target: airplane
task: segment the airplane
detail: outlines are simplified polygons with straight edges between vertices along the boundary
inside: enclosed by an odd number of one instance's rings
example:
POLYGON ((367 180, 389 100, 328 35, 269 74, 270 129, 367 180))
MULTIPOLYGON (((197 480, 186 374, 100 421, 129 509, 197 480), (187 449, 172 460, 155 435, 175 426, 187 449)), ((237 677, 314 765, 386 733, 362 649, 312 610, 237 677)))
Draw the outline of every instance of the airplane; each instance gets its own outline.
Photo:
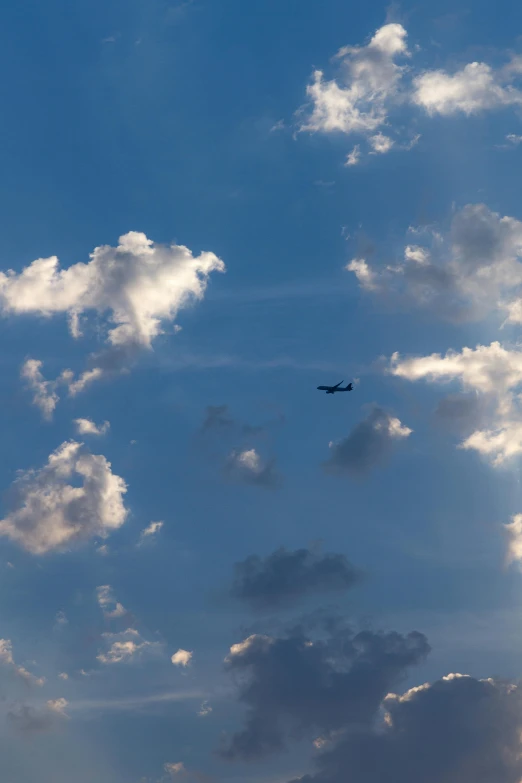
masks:
POLYGON ((341 385, 344 382, 342 381, 334 386, 318 386, 317 389, 326 392, 326 394, 333 394, 336 392, 344 392, 353 390, 353 383, 348 383, 346 387, 342 388, 341 385))

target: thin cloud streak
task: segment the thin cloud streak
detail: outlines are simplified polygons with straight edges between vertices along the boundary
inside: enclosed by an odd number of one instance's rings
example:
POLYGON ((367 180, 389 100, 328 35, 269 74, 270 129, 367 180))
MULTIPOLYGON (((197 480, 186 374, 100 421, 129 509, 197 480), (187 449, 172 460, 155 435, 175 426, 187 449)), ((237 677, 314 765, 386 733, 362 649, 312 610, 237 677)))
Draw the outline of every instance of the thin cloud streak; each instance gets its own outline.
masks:
POLYGON ((286 356, 267 359, 254 360, 238 356, 226 354, 216 355, 186 355, 158 357, 158 363, 162 369, 175 371, 190 370, 202 370, 222 368, 239 369, 258 371, 263 371, 277 369, 292 369, 298 371, 310 371, 339 373, 340 369, 350 375, 357 374, 365 374, 376 371, 373 366, 366 368, 358 367, 354 370, 346 369, 346 365, 342 359, 338 362, 317 360, 303 361, 286 356))
POLYGON ((151 705, 196 700, 206 699, 210 698, 208 692, 202 691, 188 691, 159 693, 142 696, 133 696, 117 699, 92 699, 69 701, 67 708, 69 712, 114 711, 130 711, 151 705))

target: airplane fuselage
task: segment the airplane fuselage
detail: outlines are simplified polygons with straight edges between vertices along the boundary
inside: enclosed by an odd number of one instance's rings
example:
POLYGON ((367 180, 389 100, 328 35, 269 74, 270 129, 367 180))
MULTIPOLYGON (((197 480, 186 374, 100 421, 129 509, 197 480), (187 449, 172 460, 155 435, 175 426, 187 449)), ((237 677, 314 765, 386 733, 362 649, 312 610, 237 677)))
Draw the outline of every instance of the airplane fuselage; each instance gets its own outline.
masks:
POLYGON ((334 387, 324 386, 318 386, 317 389, 323 391, 327 394, 334 394, 338 392, 345 392, 354 390, 350 383, 348 387, 340 388, 338 386, 334 387))

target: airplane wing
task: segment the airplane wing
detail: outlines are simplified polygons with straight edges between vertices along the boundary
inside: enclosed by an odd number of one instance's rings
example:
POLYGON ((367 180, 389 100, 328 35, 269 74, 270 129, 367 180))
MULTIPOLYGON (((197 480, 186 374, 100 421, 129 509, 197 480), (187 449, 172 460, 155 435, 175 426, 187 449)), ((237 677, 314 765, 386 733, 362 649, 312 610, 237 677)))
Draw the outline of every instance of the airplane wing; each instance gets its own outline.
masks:
POLYGON ((342 381, 340 382, 333 387, 331 387, 335 389, 340 387, 344 381, 342 381))

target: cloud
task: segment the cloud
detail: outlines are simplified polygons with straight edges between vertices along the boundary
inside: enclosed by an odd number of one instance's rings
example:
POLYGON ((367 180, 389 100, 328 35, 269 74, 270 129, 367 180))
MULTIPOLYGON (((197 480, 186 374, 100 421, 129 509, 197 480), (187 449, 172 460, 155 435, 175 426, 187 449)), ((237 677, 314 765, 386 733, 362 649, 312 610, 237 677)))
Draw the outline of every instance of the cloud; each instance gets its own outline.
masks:
POLYGON ((409 667, 421 662, 430 650, 424 635, 416 632, 403 636, 397 633, 375 633, 367 630, 354 635, 349 629, 333 627, 325 639, 310 639, 298 628, 279 638, 256 634, 231 647, 225 662, 227 670, 236 677, 239 700, 247 706, 245 725, 220 752, 227 760, 259 758, 284 749, 289 738, 298 739, 320 735, 329 737, 332 732, 348 727, 371 726, 382 699, 403 676, 409 667))
POLYGON ((218 406, 207 406, 204 420, 201 428, 202 432, 206 432, 210 430, 216 430, 227 431, 232 429, 236 426, 236 422, 229 414, 229 410, 228 405, 220 405, 218 406))
POLYGON ((29 358, 25 361, 21 371, 21 378, 26 381, 27 385, 34 393, 33 402, 40 410, 44 419, 51 420, 54 411, 59 400, 55 390, 56 382, 50 381, 46 381, 41 371, 42 363, 41 361, 29 358))
POLYGON ((394 144, 393 140, 379 132, 379 133, 375 135, 370 137, 369 142, 372 148, 375 153, 383 154, 388 152, 394 144))
POLYGON ((16 664, 13 656, 12 643, 10 639, 0 639, 0 664, 9 668, 28 685, 34 685, 40 687, 44 685, 46 681, 45 678, 39 678, 28 671, 23 666, 16 664))
POLYGON ((190 651, 179 649, 176 653, 172 655, 171 660, 172 664, 176 666, 181 666, 185 668, 190 665, 193 655, 194 654, 190 651))
MULTIPOLYGON (((150 348, 154 339, 162 332, 162 323, 173 323, 179 311, 192 302, 203 299, 210 273, 225 270, 224 264, 214 253, 204 252, 195 257, 186 246, 173 244, 166 246, 155 244, 142 233, 132 231, 121 236, 117 247, 105 245, 94 248, 88 263, 80 262, 61 270, 57 256, 37 259, 18 274, 11 270, 0 273, 0 310, 5 314, 51 316, 58 313, 67 314, 71 334, 76 338, 81 337, 80 318, 90 312, 108 316, 107 342, 110 347, 95 358, 97 363, 74 382, 69 370, 70 393, 76 394, 87 384, 109 372, 122 369, 139 350, 150 348)), ((54 409, 52 394, 38 375, 39 366, 33 364, 28 371, 42 410, 54 409)))
POLYGON ((173 779, 178 776, 182 775, 186 775, 186 769, 182 761, 177 763, 164 763, 164 771, 172 777, 173 779))
POLYGON ((268 428, 269 424, 261 425, 252 425, 239 421, 230 415, 228 404, 216 406, 207 406, 205 413, 205 417, 201 429, 201 433, 218 432, 223 434, 254 435, 263 433, 268 428))
POLYGON ((92 435, 101 436, 105 434, 110 427, 110 423, 106 420, 102 425, 98 426, 89 419, 80 418, 74 420, 78 434, 83 435, 92 435))
POLYGON ((58 630, 62 628, 67 625, 69 621, 64 611, 59 609, 55 617, 55 621, 54 630, 58 630))
POLYGON ((453 74, 449 74, 443 70, 428 71, 416 77, 413 82, 413 101, 427 111, 429 115, 439 114, 447 116, 458 113, 470 114, 522 104, 522 93, 509 84, 513 76, 512 70, 506 68, 496 71, 486 63, 472 62, 453 74))
POLYGON ((204 701, 201 705, 200 709, 197 714, 201 717, 205 717, 211 713, 212 713, 213 709, 209 704, 208 701, 204 701))
POLYGON ((439 317, 452 321, 477 321, 496 311, 510 323, 522 323, 522 306, 519 291, 522 284, 522 221, 493 212, 484 204, 467 204, 453 216, 450 233, 445 236, 433 230, 429 232, 429 246, 406 244, 402 261, 382 267, 370 267, 365 258, 356 258, 346 265, 346 270, 354 273, 363 289, 402 306, 419 307, 439 317))
POLYGON ((511 522, 504 526, 508 543, 507 550, 507 564, 510 565, 515 562, 520 563, 522 562, 522 514, 516 514, 511 518, 511 522))
POLYGON ((243 561, 235 564, 235 577, 231 590, 231 594, 256 609, 271 609, 286 605, 310 593, 350 589, 360 580, 361 575, 348 561, 344 555, 334 554, 318 555, 307 549, 288 551, 282 547, 263 559, 256 555, 251 555, 243 561))
POLYGON ((330 457, 323 465, 327 471, 336 474, 364 475, 389 454, 395 444, 406 438, 412 433, 411 429, 401 423, 399 419, 391 415, 376 405, 370 412, 367 417, 356 425, 347 437, 336 443, 330 443, 330 457))
POLYGON ((473 391, 491 402, 492 411, 489 421, 489 427, 475 430, 460 444, 461 448, 474 450, 489 459, 494 466, 499 466, 522 453, 522 411, 520 407, 520 397, 517 390, 522 382, 522 351, 503 347, 498 341, 487 346, 479 345, 474 349, 465 346, 460 353, 448 349, 445 356, 439 354, 401 359, 398 353, 393 354, 388 371, 393 375, 411 381, 424 380, 431 383, 459 382, 465 392, 473 391))
POLYGON ((15 509, 0 521, 0 535, 6 536, 32 554, 44 554, 51 551, 64 549, 95 536, 106 538, 108 534, 122 526, 128 514, 123 502, 123 495, 127 490, 125 482, 111 471, 111 465, 103 455, 94 455, 86 451, 81 443, 67 441, 49 456, 47 464, 42 469, 23 471, 12 487, 15 509), (80 487, 66 482, 79 480, 83 483, 80 487))
POLYGON ((268 489, 273 489, 279 486, 281 482, 281 478, 276 470, 275 464, 275 460, 264 463, 256 450, 254 448, 241 451, 239 450, 233 450, 226 461, 225 468, 226 474, 239 483, 249 484, 268 489))
POLYGON ((360 726, 356 732, 349 732, 315 759, 316 773, 299 778, 291 783, 341 783, 353 776, 360 783, 381 783, 385 781, 449 783, 456 781, 460 783, 518 783, 522 776, 522 702, 520 688, 515 684, 487 679, 480 680, 458 674, 450 674, 436 682, 412 688, 401 696, 391 693, 383 700, 384 721, 376 727, 360 726))
POLYGON ((361 155, 360 150, 360 145, 357 144, 348 155, 344 166, 353 166, 358 164, 360 160, 361 155))
POLYGON ((48 731, 57 727, 63 720, 68 718, 65 709, 68 703, 64 698, 53 700, 49 700, 44 707, 40 707, 36 708, 29 705, 21 705, 8 712, 7 717, 7 721, 15 731, 23 735, 32 735, 48 731))
MULTIPOLYGON (((451 74, 442 68, 421 70, 407 63, 411 55, 407 48, 407 31, 400 23, 388 23, 378 29, 367 45, 343 47, 333 58, 338 67, 337 75, 331 80, 325 79, 323 70, 315 70, 306 91, 310 104, 297 112, 300 131, 329 133, 356 134, 366 138, 373 154, 387 152, 394 146, 405 151, 411 149, 421 136, 415 133, 413 140, 398 145, 381 131, 391 127, 390 118, 401 108, 400 129, 412 121, 420 109, 428 118, 437 115, 447 117, 457 114, 470 115, 522 105, 522 91, 514 85, 522 73, 522 57, 514 56, 504 67, 494 68, 485 62, 470 62, 451 74)), ((355 165, 359 158, 358 144, 344 165, 355 165)), ((510 144, 518 144, 516 134, 511 134, 510 144)), ((407 135, 412 136, 411 127, 407 135)))
POLYGON ((468 434, 479 427, 488 415, 488 401, 476 392, 453 394, 448 395, 438 402, 435 412, 435 416, 438 424, 443 423, 450 426, 454 429, 468 434))
POLYGON ((325 81, 323 72, 319 69, 314 72, 313 81, 307 88, 307 94, 312 103, 312 112, 306 117, 301 125, 303 131, 339 132, 347 134, 372 134, 386 123, 389 102, 396 97, 405 67, 397 64, 396 59, 409 56, 406 44, 407 32, 401 24, 387 24, 377 30, 367 46, 348 46, 341 49, 334 58, 340 63, 340 72, 338 80, 325 81))
POLYGON ((164 646, 158 642, 150 642, 143 639, 137 630, 129 628, 121 633, 106 633, 102 634, 107 650, 98 654, 97 658, 102 664, 109 665, 121 663, 134 663, 139 662, 145 658, 157 656, 161 654, 164 646))
POLYGON ((106 618, 119 618, 127 615, 127 611, 121 603, 117 602, 114 596, 112 588, 110 585, 97 586, 96 590, 98 603, 106 618))
POLYGON ((153 521, 145 528, 141 532, 139 541, 137 546, 141 546, 146 540, 150 540, 156 537, 156 536, 164 526, 164 521, 153 521))

